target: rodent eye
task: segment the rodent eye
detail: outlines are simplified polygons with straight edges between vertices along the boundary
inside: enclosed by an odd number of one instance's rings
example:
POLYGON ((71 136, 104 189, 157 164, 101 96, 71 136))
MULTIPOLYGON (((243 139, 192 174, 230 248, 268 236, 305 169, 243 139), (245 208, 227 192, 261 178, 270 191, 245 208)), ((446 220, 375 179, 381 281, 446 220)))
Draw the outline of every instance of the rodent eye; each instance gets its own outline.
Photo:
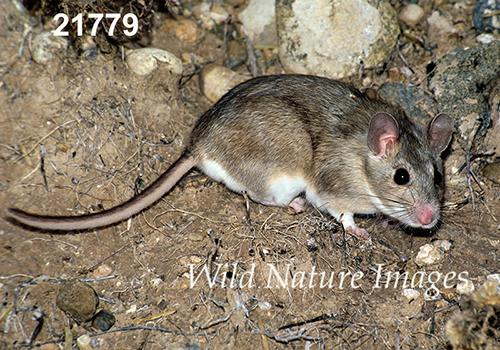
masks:
POLYGON ((440 172, 436 170, 435 169, 434 176, 434 181, 435 185, 440 185, 442 181, 443 177, 441 173, 442 172, 440 172))
POLYGON ((405 185, 409 184, 410 180, 410 175, 407 170, 403 168, 398 168, 400 169, 397 169, 394 175, 394 182, 398 185, 405 185))

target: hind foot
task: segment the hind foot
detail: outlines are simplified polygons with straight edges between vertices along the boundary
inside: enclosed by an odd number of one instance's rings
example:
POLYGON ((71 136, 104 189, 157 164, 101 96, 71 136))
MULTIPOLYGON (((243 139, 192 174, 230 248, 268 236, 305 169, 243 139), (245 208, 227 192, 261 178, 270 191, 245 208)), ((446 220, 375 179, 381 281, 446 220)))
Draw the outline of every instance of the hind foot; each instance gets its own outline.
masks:
POLYGON ((341 219, 341 222, 345 230, 346 230, 352 234, 362 239, 369 239, 370 237, 366 230, 363 229, 358 227, 354 221, 353 216, 352 214, 344 214, 341 219))
POLYGON ((295 211, 295 213, 299 213, 303 211, 306 202, 304 198, 300 197, 297 197, 295 198, 287 205, 295 211))

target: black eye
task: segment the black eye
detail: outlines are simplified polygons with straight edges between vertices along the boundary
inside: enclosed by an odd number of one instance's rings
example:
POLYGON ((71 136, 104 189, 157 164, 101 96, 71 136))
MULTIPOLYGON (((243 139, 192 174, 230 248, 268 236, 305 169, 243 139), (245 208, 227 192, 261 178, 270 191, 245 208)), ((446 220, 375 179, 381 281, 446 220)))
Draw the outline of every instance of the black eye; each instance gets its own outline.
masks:
POLYGON ((440 172, 436 170, 435 169, 434 176, 434 181, 435 185, 440 185, 442 182, 443 178, 441 172, 440 172))
POLYGON ((398 168, 400 169, 397 169, 394 175, 394 182, 398 185, 404 185, 409 184, 410 180, 410 176, 407 170, 403 168, 398 168))

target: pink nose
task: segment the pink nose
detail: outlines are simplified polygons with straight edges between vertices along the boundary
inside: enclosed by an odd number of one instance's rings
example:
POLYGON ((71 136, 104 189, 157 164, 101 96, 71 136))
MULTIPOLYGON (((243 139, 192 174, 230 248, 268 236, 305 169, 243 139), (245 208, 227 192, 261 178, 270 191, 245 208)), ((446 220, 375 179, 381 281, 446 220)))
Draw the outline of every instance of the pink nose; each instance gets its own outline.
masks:
POLYGON ((424 225, 429 225, 433 221, 435 213, 435 210, 432 205, 427 204, 423 204, 420 208, 416 208, 417 219, 420 224, 426 226, 424 225))

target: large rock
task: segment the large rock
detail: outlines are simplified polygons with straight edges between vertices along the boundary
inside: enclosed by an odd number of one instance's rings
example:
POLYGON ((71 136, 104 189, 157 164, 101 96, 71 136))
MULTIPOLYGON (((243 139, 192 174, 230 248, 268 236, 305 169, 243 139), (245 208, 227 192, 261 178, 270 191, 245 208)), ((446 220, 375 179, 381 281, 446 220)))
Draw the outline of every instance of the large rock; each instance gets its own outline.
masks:
POLYGON ((239 15, 239 18, 247 31, 253 44, 258 46, 261 45, 267 46, 268 45, 275 45, 277 42, 275 9, 275 0, 248 0, 246 7, 239 15))
POLYGON ((387 1, 381 0, 319 0, 315 1, 305 0, 277 0, 276 9, 278 35, 280 43, 279 49, 281 61, 288 71, 307 74, 324 75, 334 78, 341 78, 356 73, 361 63, 367 68, 375 67, 389 55, 396 43, 399 32, 399 28, 395 11, 387 1))
POLYGON ((454 50, 439 60, 435 69, 429 81, 429 88, 433 93, 439 105, 440 112, 448 113, 454 120, 458 135, 464 140, 468 141, 470 132, 474 129, 474 124, 479 123, 478 137, 484 136, 490 124, 491 119, 486 98, 493 87, 491 83, 500 77, 500 42, 497 41, 487 45, 481 45, 467 50, 461 49, 454 50))

